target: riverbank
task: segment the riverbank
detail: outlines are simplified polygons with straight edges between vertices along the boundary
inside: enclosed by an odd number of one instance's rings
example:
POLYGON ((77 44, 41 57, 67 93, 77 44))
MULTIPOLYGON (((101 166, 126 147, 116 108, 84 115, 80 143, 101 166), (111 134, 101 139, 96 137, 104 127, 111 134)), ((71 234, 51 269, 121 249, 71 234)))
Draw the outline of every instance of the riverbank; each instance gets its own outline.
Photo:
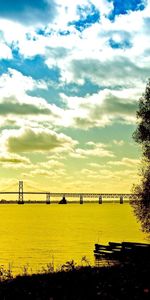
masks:
POLYGON ((126 299, 131 300, 138 300, 149 299, 150 295, 150 262, 142 259, 139 261, 134 261, 126 263, 120 263, 114 266, 100 267, 80 267, 75 268, 73 263, 69 265, 68 270, 45 274, 39 274, 23 276, 17 276, 16 278, 7 280, 0 283, 0 300, 7 300, 13 299, 18 300, 26 300, 30 299, 41 300, 94 300, 98 299, 115 300, 122 300, 126 299))

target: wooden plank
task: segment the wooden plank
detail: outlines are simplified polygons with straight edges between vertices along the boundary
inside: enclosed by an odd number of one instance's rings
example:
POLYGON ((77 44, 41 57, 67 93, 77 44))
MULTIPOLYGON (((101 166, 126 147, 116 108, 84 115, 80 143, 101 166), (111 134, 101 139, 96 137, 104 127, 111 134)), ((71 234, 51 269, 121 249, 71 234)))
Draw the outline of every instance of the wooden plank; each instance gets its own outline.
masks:
POLYGON ((120 243, 109 242, 110 247, 113 249, 121 249, 122 248, 122 244, 120 243))
POLYGON ((140 256, 148 256, 150 253, 150 244, 142 243, 127 242, 117 243, 113 242, 109 242, 109 244, 107 245, 95 244, 94 256, 95 255, 97 257, 108 257, 114 259, 124 259, 132 257, 139 259, 140 256))
POLYGON ((124 246, 128 246, 132 247, 133 246, 146 247, 150 247, 150 244, 143 243, 129 242, 122 242, 123 247, 124 246))
POLYGON ((108 249, 112 248, 108 245, 95 244, 95 249, 97 250, 104 249, 108 249))

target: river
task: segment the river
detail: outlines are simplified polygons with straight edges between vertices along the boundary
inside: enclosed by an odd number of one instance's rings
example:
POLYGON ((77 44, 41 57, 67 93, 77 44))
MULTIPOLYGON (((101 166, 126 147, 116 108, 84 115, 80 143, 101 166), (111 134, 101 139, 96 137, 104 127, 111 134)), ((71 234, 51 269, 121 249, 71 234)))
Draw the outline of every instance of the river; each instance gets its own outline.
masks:
POLYGON ((90 264, 94 264, 94 257, 93 252, 95 243, 107 243, 110 241, 120 242, 125 241, 144 242, 148 242, 148 236, 141 231, 140 225, 133 214, 132 208, 128 203, 123 205, 110 203, 106 203, 101 205, 97 204, 71 204, 63 205, 53 204, 49 205, 43 204, 30 204, 18 205, 16 204, 0 205, 0 265, 8 268, 9 263, 14 274, 19 274, 23 272, 24 266, 31 272, 36 272, 40 270, 49 263, 53 262, 56 268, 68 261, 73 259, 77 264, 81 264, 82 259, 85 255, 90 264))

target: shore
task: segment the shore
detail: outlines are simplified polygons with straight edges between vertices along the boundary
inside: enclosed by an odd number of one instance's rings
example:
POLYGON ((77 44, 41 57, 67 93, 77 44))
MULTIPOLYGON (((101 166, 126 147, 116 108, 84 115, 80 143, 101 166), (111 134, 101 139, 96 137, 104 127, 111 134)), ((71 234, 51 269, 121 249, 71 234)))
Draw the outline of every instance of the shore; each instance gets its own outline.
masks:
POLYGON ((75 268, 74 265, 70 265, 70 270, 56 272, 44 274, 40 274, 17 276, 16 278, 7 280, 0 282, 0 300, 18 299, 25 300, 31 299, 40 300, 93 300, 97 299, 116 300, 141 300, 150 298, 150 261, 142 259, 139 261, 134 261, 126 263, 120 263, 114 266, 100 267, 79 267, 75 268))

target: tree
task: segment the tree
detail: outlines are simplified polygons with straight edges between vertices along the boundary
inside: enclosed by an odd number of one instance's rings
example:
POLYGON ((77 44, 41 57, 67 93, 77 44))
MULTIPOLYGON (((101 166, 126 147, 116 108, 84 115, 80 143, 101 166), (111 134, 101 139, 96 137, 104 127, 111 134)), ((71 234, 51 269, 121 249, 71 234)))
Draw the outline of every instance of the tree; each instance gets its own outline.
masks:
POLYGON ((138 125, 136 130, 133 135, 134 140, 141 145, 142 149, 142 157, 140 174, 141 176, 141 181, 139 186, 135 186, 134 189, 135 192, 138 196, 138 201, 134 201, 134 206, 135 212, 139 220, 141 221, 143 230, 150 232, 150 79, 149 79, 144 93, 140 99, 139 100, 139 105, 137 113, 137 117, 138 125))

